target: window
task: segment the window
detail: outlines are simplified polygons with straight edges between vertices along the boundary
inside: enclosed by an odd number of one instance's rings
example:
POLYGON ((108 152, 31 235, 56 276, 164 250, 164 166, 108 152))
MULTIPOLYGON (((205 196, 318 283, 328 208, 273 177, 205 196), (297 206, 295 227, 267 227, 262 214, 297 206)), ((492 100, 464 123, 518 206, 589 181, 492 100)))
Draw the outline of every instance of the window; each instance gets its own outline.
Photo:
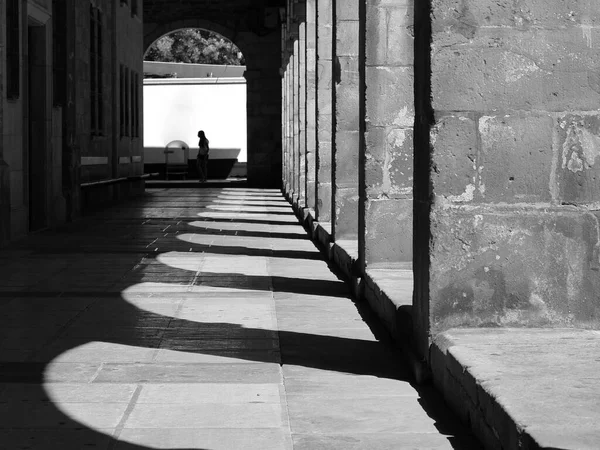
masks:
POLYGON ((125 71, 124 89, 125 93, 125 136, 130 136, 130 120, 131 116, 130 99, 130 92, 129 88, 130 82, 130 71, 126 66, 125 71))
POLYGON ((123 137, 125 136, 125 116, 126 112, 125 91, 125 67, 121 63, 120 67, 119 88, 119 95, 120 103, 119 101, 120 119, 120 136, 123 137))
POLYGON ((19 98, 20 92, 20 14, 19 8, 20 0, 8 0, 6 6, 6 12, 7 54, 6 68, 7 70, 7 96, 10 100, 19 98))
POLYGON ((103 98, 103 69, 102 28, 103 24, 101 11, 92 5, 90 5, 90 77, 91 111, 91 133, 94 137, 103 135, 104 121, 103 98))
POLYGON ((53 11, 52 15, 53 25, 53 102, 54 106, 64 106, 66 102, 66 47, 67 43, 66 36, 66 9, 64 1, 53 1, 52 6, 53 11))
POLYGON ((139 138, 140 126, 140 109, 139 94, 140 90, 139 81, 139 73, 136 73, 134 83, 134 100, 135 98, 134 105, 134 136, 139 138))
POLYGON ((140 105, 139 74, 122 64, 120 66, 120 81, 119 85, 120 89, 119 97, 120 101, 120 133, 121 137, 139 137, 140 119, 139 109, 140 105))

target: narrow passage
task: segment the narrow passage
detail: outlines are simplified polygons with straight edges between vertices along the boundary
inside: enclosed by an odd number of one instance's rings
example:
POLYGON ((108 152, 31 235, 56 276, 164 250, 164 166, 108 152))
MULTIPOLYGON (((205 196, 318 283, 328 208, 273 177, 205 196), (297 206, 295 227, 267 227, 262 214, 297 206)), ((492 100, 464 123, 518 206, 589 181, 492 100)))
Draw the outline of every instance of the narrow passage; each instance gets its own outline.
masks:
POLYGON ((227 187, 199 189, 149 189, 143 197, 129 203, 103 210, 58 230, 34 235, 0 251, 0 449, 6 449, 283 449, 424 449, 479 448, 431 389, 411 386, 406 368, 369 313, 351 300, 345 284, 333 273, 297 221, 280 191, 227 187))

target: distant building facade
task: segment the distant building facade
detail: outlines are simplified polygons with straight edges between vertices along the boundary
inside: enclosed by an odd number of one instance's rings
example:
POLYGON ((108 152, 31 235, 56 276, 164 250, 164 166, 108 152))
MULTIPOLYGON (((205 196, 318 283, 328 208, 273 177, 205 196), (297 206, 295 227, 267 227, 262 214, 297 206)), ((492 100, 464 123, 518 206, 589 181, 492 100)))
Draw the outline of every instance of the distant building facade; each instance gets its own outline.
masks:
POLYGON ((142 83, 143 75, 142 8, 141 1, 125 0, 0 0, 0 10, 5 26, 0 34, 0 76, 1 82, 0 123, 3 137, 0 141, 0 246, 33 232, 56 225, 79 216, 84 207, 143 190, 142 134, 142 83))

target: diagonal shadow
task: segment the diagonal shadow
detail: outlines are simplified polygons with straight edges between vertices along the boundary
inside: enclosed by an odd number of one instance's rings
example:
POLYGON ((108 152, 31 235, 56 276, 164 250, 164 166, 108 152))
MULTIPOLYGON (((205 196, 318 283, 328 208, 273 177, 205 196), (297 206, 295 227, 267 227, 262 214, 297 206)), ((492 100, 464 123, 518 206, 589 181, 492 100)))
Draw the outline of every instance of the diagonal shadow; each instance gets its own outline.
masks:
MULTIPOLYGON (((287 364, 338 372, 408 381, 409 374, 393 348, 382 342, 298 332, 249 327, 227 322, 200 322, 142 309, 130 302, 125 292, 131 287, 142 285, 151 279, 171 287, 179 284, 212 288, 238 289, 246 293, 268 291, 308 296, 327 296, 350 299, 345 285, 340 281, 336 281, 204 271, 194 274, 188 270, 166 266, 163 272, 130 271, 115 292, 94 292, 91 288, 76 290, 66 287, 61 290, 50 284, 45 292, 43 283, 37 286, 38 292, 4 292, 5 303, 18 302, 24 298, 36 298, 42 295, 54 295, 56 300, 75 295, 90 299, 89 303, 61 325, 39 350, 17 361, 0 363, 0 410, 6 420, 12 415, 22 421, 32 406, 37 407, 34 422, 60 428, 52 437, 53 441, 39 441, 40 448, 79 449, 94 445, 112 449, 139 450, 150 447, 114 440, 108 435, 85 426, 56 407, 44 387, 49 365, 74 349, 90 343, 100 342, 122 346, 182 352, 192 354, 241 359, 249 362, 287 364), (27 385, 26 394, 11 394, 11 389, 22 384, 27 385), (17 395, 17 411, 11 410, 16 404, 5 401, 17 395)), ((118 363, 107 363, 99 367, 94 379, 110 383, 119 370, 130 370, 128 381, 134 383, 161 381, 161 373, 149 373, 148 366, 156 363, 130 365, 125 369, 118 363)), ((251 253, 248 248, 194 245, 194 252, 204 251, 209 253, 295 258, 299 252, 257 250, 251 253)), ((361 306, 356 305, 363 319, 378 336, 385 336, 373 315, 361 306)), ((428 405, 436 402, 424 402, 424 407, 447 432, 444 427, 446 410, 436 411, 428 405)), ((19 339, 18 325, 12 316, 12 327, 3 328, 10 338, 19 339)), ((454 448, 476 448, 471 441, 463 447, 463 440, 449 437, 454 448)), ((83 285, 93 286, 96 281, 93 274, 82 276, 76 274, 83 285)), ((27 314, 20 316, 23 327, 29 326, 27 314)), ((315 251, 312 257, 303 259, 323 259, 315 251)), ((65 251, 77 252, 67 245, 65 251)), ((171 369, 177 370, 177 364, 171 364, 171 369)), ((164 294, 154 293, 155 298, 164 294)))

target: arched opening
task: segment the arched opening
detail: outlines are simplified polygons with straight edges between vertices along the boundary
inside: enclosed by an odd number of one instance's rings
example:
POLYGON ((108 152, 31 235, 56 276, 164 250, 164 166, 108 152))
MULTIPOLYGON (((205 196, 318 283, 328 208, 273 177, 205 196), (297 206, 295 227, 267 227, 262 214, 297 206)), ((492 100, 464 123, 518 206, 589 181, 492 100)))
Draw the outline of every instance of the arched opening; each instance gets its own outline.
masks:
POLYGON ((210 143, 208 179, 246 178, 247 172, 247 89, 244 74, 246 70, 244 54, 231 40, 218 33, 200 28, 181 28, 159 37, 148 47, 144 55, 144 157, 146 173, 158 173, 162 179, 176 174, 182 179, 199 179, 197 160, 199 146, 198 131, 203 130, 210 143), (187 145, 180 148, 166 147, 172 141, 182 141, 187 145))

